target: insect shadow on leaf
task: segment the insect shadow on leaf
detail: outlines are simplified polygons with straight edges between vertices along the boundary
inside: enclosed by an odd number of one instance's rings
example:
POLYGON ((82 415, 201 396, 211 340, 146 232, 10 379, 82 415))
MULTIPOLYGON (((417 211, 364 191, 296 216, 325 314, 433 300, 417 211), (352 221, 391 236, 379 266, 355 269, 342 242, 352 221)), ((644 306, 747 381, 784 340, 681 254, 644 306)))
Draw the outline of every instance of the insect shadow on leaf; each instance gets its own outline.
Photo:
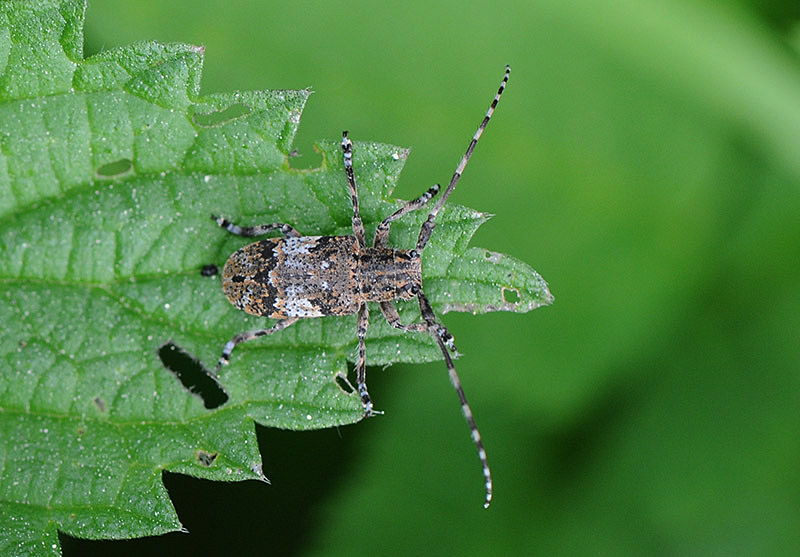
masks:
POLYGON ((222 289, 232 305, 250 314, 277 319, 277 323, 266 329, 248 331, 235 335, 224 347, 216 370, 229 363, 232 351, 240 343, 279 332, 304 318, 357 314, 356 389, 363 405, 365 418, 376 414, 366 384, 366 337, 369 320, 368 302, 379 303, 382 314, 391 327, 407 332, 431 334, 439 346, 476 446, 485 479, 485 508, 491 504, 493 487, 491 473, 483 443, 451 356, 457 353, 452 335, 438 320, 423 290, 421 256, 436 226, 436 217, 454 190, 475 148, 499 101, 509 79, 510 69, 507 65, 500 86, 442 196, 436 201, 422 225, 415 248, 409 250, 392 248, 388 243, 391 223, 409 213, 425 208, 441 190, 437 183, 419 197, 404 204, 377 226, 371 246, 367 245, 364 227, 360 214, 358 192, 353 167, 353 146, 346 131, 342 134, 343 163, 352 205, 352 236, 304 236, 288 223, 275 223, 253 226, 240 226, 221 216, 211 216, 217 224, 232 234, 245 237, 258 237, 277 230, 283 237, 264 239, 243 247, 229 257, 222 271, 222 289), (418 301, 423 323, 402 324, 394 301, 414 299, 418 301))

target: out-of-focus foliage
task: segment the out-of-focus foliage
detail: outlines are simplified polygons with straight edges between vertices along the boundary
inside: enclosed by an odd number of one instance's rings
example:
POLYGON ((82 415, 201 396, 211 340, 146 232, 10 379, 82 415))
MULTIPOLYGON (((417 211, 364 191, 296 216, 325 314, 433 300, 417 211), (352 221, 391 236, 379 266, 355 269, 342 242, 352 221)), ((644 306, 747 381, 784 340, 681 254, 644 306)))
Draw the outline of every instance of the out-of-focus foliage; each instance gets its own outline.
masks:
MULTIPOLYGON (((557 299, 553 306, 527 315, 444 316, 464 355, 457 363, 494 466, 497 499, 489 512, 480 508, 481 475, 442 364, 370 370, 372 396, 386 415, 357 426, 309 434, 259 433, 276 452, 265 456, 264 471, 274 484, 218 486, 167 476, 180 518, 192 533, 110 546, 116 551, 156 548, 297 551, 325 554, 437 552, 441 554, 596 554, 708 553, 795 554, 800 550, 800 378, 797 343, 800 309, 800 28, 792 4, 691 2, 687 0, 448 2, 269 3, 120 2, 93 3, 87 18, 88 49, 100 50, 146 38, 206 45, 203 92, 313 86, 296 141, 302 166, 317 165, 310 142, 348 130, 356 137, 413 147, 397 191, 405 199, 448 179, 506 62, 514 68, 509 88, 453 200, 498 215, 477 233, 475 243, 526 260, 547 278, 557 299)), ((65 553, 87 547, 62 539, 65 553)))

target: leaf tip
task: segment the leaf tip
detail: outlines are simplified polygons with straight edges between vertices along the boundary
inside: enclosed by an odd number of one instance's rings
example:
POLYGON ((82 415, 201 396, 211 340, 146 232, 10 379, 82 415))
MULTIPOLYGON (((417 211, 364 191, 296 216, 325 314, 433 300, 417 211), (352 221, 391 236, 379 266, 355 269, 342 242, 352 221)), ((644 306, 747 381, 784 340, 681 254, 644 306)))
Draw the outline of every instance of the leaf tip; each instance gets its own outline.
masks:
POLYGON ((265 476, 263 472, 263 468, 261 462, 257 462, 251 466, 251 471, 258 477, 257 479, 267 484, 271 485, 271 481, 265 476))

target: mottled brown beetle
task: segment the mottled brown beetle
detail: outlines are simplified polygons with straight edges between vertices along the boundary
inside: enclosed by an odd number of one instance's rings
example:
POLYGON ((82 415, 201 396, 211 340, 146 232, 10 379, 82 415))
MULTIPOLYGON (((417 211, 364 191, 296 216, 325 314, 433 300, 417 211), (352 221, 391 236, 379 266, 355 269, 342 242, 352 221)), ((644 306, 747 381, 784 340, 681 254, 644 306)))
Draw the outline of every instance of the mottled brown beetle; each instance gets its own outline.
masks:
POLYGON ((498 91, 455 171, 446 190, 434 206, 421 228, 415 250, 396 249, 387 245, 391 223, 409 212, 424 208, 440 189, 436 184, 418 198, 405 204, 381 222, 376 229, 372 247, 366 245, 364 228, 359 212, 359 202, 352 164, 352 144, 344 131, 342 145, 344 166, 353 206, 352 236, 303 236, 289 224, 278 223, 249 227, 237 226, 223 217, 212 216, 219 226, 236 235, 253 238, 278 229, 284 237, 261 240, 243 247, 230 256, 223 269, 222 284, 225 295, 234 306, 251 314, 280 320, 271 328, 239 333, 225 345, 216 370, 229 363, 232 350, 240 343, 277 332, 303 318, 358 314, 357 323, 358 351, 356 363, 357 387, 367 418, 375 414, 366 384, 365 340, 368 324, 368 302, 377 302, 388 323, 397 329, 431 334, 440 347, 479 455, 485 478, 485 507, 489 507, 492 497, 492 478, 483 444, 448 349, 455 352, 453 337, 437 319, 422 289, 421 255, 433 232, 437 215, 453 191, 499 101, 511 74, 507 67, 498 91), (408 300, 417 297, 424 323, 402 324, 393 301, 408 300))

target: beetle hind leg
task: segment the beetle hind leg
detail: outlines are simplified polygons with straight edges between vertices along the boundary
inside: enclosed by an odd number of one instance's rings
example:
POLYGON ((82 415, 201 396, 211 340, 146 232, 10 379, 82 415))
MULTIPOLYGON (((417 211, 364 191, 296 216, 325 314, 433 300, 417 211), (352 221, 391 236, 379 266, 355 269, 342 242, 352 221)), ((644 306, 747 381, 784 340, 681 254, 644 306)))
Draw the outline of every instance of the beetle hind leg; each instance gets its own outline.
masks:
POLYGON ((277 322, 275 325, 267 329, 248 331, 235 335, 231 340, 227 342, 218 361, 216 368, 217 373, 225 365, 229 364, 231 354, 235 347, 240 344, 259 337, 269 335, 284 329, 298 321, 300 317, 291 317, 277 322))

